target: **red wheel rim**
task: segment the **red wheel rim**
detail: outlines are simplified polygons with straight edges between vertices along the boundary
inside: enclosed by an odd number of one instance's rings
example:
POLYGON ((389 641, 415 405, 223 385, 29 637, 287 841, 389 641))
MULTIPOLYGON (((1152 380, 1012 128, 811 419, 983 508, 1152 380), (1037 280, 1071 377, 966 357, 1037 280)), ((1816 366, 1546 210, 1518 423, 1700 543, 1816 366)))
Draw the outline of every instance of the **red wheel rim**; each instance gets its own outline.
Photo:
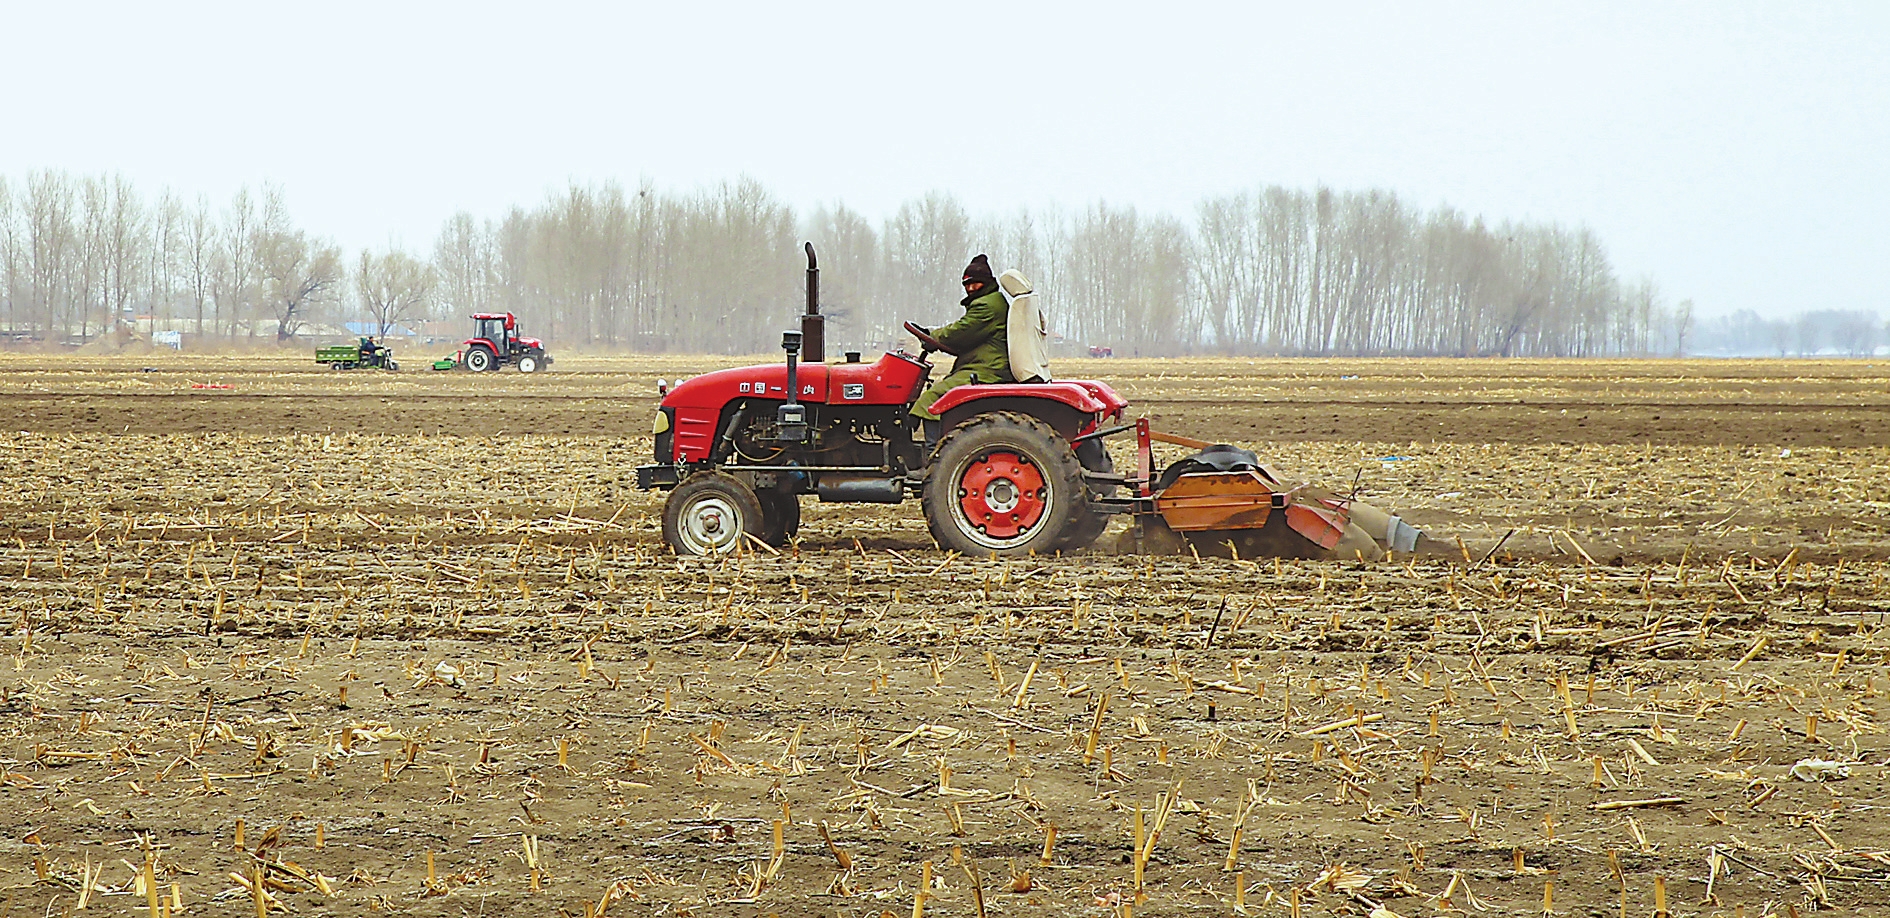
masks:
POLYGON ((960 508, 969 524, 991 538, 1013 539, 1029 531, 1043 518, 1046 490, 1043 474, 1029 460, 1012 451, 997 451, 982 456, 970 463, 960 476, 958 492, 960 508))

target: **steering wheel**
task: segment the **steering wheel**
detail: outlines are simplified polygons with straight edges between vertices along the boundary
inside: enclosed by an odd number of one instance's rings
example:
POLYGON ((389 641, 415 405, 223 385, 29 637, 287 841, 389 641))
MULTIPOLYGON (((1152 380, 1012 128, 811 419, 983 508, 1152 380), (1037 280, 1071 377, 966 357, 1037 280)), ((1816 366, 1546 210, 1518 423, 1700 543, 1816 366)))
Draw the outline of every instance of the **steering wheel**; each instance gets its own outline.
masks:
POLYGON ((922 327, 908 320, 904 325, 905 330, 920 342, 923 350, 936 350, 954 356, 960 356, 958 351, 944 345, 922 327))

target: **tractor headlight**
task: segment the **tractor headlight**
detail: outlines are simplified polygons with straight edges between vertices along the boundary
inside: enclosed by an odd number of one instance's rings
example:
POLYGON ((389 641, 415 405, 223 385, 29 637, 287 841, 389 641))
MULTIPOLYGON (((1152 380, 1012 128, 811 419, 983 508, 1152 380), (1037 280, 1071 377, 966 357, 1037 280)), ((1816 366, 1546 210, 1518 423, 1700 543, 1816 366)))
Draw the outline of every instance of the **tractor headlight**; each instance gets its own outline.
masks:
POLYGON ((660 410, 656 414, 655 420, 653 426, 653 435, 662 435, 670 430, 671 424, 668 413, 660 410))

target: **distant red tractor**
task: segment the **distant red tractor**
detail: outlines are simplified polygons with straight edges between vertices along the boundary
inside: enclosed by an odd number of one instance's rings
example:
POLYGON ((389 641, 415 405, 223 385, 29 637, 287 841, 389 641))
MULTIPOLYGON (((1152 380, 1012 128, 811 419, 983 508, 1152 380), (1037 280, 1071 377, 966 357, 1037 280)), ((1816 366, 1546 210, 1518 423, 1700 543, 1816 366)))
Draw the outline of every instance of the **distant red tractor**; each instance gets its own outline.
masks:
POLYGON ((523 373, 534 373, 553 363, 539 339, 519 336, 517 318, 509 312, 500 314, 481 313, 472 315, 474 326, 473 337, 466 339, 458 360, 458 365, 473 372, 485 372, 499 369, 510 363, 523 373))

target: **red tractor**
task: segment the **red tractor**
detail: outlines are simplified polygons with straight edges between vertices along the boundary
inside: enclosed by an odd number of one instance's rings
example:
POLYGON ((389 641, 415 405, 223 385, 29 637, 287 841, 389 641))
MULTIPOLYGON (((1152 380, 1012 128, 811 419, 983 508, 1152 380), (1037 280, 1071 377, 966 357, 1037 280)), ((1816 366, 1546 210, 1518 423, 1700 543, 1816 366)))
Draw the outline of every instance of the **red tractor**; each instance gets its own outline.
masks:
MULTIPOLYGON (((638 487, 671 489, 662 522, 666 541, 681 555, 729 552, 747 536, 778 547, 798 531, 802 494, 828 502, 898 503, 917 491, 933 536, 946 548, 981 555, 1010 555, 1085 547, 1104 531, 1112 509, 1097 505, 1122 483, 1096 435, 1108 421, 1120 419, 1127 402, 1105 384, 1093 380, 964 385, 947 393, 933 408, 943 421, 935 451, 926 456, 920 424, 908 411, 932 372, 924 354, 944 348, 910 324, 925 345, 919 356, 899 351, 865 364, 854 351, 842 363, 824 364, 816 259, 809 243, 807 308, 802 331, 784 334, 785 364, 714 371, 668 389, 655 422, 655 463, 638 468, 638 487)), ((1035 359, 1019 349, 1041 348, 1041 323, 1023 275, 1008 271, 999 282, 1012 297, 1010 321, 1013 371, 1022 378, 1047 378, 1047 370, 1028 375, 1017 368, 1035 359)))
POLYGON ((1419 531, 1396 516, 1324 488, 1285 482, 1247 450, 1152 431, 1146 419, 1123 422, 1127 401, 1101 381, 1051 381, 1044 356, 1045 326, 1025 277, 1009 270, 998 279, 1011 304, 1006 326, 1012 374, 1024 382, 964 385, 950 390, 932 408, 941 418, 939 437, 930 447, 910 408, 929 380, 929 351, 950 351, 912 322, 905 326, 922 344, 921 355, 892 352, 869 364, 850 351, 842 363, 825 364, 816 260, 808 244, 807 311, 800 331, 784 333, 785 363, 714 371, 667 388, 655 419, 655 462, 637 469, 638 488, 670 490, 663 513, 663 536, 679 555, 706 555, 730 552, 747 541, 784 546, 799 530, 801 495, 814 495, 824 502, 900 503, 916 491, 931 533, 943 548, 978 556, 1007 556, 1077 549, 1093 544, 1115 514, 1131 515, 1132 550, 1368 559, 1435 548, 1419 531), (1135 475, 1118 475, 1102 439, 1127 432, 1136 436, 1135 475), (1157 472, 1151 449, 1156 441, 1200 451, 1157 472))
POLYGON ((533 373, 550 365, 552 361, 539 339, 519 336, 517 318, 509 312, 500 314, 475 314, 471 316, 474 322, 473 336, 465 341, 458 364, 471 372, 484 372, 499 369, 509 363, 514 364, 521 373, 533 373))

